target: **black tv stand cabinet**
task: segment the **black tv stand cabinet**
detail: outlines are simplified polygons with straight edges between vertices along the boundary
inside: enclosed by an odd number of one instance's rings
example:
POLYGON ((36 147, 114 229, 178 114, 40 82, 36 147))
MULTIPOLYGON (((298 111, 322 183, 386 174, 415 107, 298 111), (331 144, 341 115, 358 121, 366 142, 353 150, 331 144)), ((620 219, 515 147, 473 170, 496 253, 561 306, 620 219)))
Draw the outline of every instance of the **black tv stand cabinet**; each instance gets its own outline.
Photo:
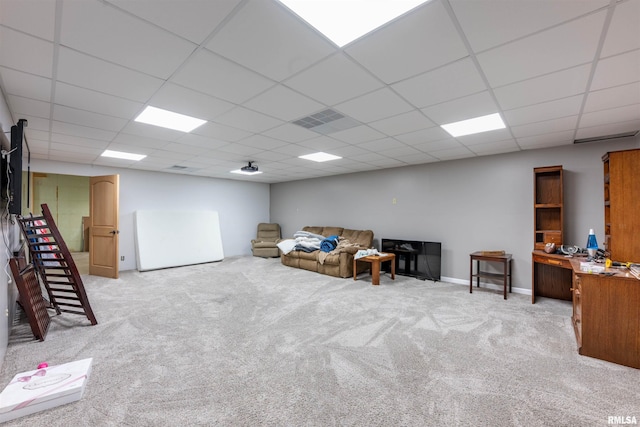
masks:
POLYGON ((396 254, 395 263, 396 274, 414 277, 421 280, 432 280, 435 282, 441 280, 441 243, 398 239, 382 239, 381 246, 381 252, 396 254))

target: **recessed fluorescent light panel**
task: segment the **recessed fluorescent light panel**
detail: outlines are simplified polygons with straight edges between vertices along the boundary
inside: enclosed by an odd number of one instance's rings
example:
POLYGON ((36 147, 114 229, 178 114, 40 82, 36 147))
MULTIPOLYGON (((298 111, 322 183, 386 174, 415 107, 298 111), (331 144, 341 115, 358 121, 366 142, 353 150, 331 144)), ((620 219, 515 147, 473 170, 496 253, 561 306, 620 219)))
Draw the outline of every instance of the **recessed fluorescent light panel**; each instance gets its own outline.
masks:
POLYGON ((323 162, 332 160, 341 159, 342 157, 337 156, 323 152, 319 152, 315 153, 301 156, 298 157, 302 159, 311 160, 317 162, 323 162))
POLYGON ((244 171, 240 169, 235 170, 229 171, 232 173, 246 175, 255 175, 260 174, 263 172, 261 171, 244 171))
POLYGON ((146 157, 146 155, 136 154, 109 150, 105 150, 101 155, 101 156, 106 157, 137 161, 141 160, 146 157))
POLYGON ((150 106, 147 106, 143 112, 134 121, 185 132, 190 132, 205 123, 207 121, 162 109, 150 106))
POLYGON ((498 113, 488 115, 475 118, 452 123, 441 125, 441 127, 454 137, 469 135, 493 130, 502 129, 506 127, 503 121, 498 113))
POLYGON ((428 0, 347 0, 339 1, 279 0, 286 6, 336 44, 341 47, 394 19, 428 0))

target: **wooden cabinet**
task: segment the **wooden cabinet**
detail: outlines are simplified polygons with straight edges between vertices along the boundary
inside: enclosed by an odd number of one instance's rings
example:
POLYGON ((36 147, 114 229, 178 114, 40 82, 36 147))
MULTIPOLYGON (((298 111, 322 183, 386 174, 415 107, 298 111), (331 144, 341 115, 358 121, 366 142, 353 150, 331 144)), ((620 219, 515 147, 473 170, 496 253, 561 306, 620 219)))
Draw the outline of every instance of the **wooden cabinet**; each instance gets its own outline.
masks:
POLYGON ((534 249, 543 249, 547 243, 554 243, 558 246, 563 244, 563 226, 564 222, 563 201, 563 166, 550 166, 534 168, 534 249))
POLYGON ((640 201, 640 149, 634 149, 607 153, 603 156, 604 174, 604 188, 605 248, 610 254, 611 259, 624 262, 640 262, 640 201))
POLYGON ((634 277, 626 269, 614 270, 616 275, 609 277, 604 275, 584 273, 579 270, 579 261, 572 261, 574 273, 572 290, 573 294, 573 314, 572 318, 579 354, 596 358, 636 368, 640 368, 640 300, 640 281, 634 277))

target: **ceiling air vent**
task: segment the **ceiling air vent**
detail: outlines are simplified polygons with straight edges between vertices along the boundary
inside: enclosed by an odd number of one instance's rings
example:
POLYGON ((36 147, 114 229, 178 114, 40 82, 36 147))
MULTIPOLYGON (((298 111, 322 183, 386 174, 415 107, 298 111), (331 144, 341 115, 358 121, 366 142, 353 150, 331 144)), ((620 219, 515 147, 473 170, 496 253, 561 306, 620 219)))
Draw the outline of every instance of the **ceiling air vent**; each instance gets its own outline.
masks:
POLYGON ((330 109, 326 109, 324 110, 301 118, 292 122, 294 124, 322 134, 327 134, 351 128, 361 124, 355 120, 345 116, 337 111, 330 109))
POLYGON ((604 141, 622 138, 626 138, 636 136, 640 130, 636 130, 622 133, 603 136, 592 137, 579 139, 574 140, 573 144, 577 144, 593 142, 604 141))

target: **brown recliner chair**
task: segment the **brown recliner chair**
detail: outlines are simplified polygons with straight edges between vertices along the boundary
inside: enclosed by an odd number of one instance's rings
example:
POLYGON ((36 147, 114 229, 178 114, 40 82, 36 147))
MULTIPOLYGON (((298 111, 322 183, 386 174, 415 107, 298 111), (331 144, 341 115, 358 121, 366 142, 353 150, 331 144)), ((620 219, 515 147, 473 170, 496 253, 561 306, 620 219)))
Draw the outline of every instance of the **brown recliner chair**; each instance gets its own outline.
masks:
POLYGON ((254 256, 267 258, 270 257, 280 257, 280 251, 276 244, 281 239, 281 232, 279 224, 275 223, 259 223, 257 229, 257 235, 256 239, 251 240, 252 248, 252 252, 254 256))

